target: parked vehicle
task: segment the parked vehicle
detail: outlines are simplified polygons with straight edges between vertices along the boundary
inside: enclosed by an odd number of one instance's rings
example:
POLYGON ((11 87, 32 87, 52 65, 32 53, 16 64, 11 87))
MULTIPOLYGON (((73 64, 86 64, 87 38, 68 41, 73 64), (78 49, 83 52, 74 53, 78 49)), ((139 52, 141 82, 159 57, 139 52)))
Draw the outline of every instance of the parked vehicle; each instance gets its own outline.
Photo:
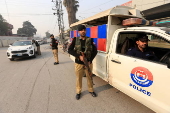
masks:
MULTIPOLYGON (((160 27, 146 26, 147 25, 153 25, 153 22, 145 21, 138 10, 123 6, 118 6, 113 8, 95 15, 81 21, 74 23, 70 26, 71 28, 80 24, 85 24, 88 26, 93 26, 86 28, 87 36, 92 38, 98 50, 98 53, 96 57, 93 62, 93 73, 109 83, 111 85, 148 107, 156 112, 161 113, 170 113, 170 89, 169 85, 170 75, 170 29, 165 27, 160 27), (144 34, 148 36, 150 40, 148 46, 153 50, 155 54, 158 58, 158 61, 148 60, 130 56, 126 54, 128 50, 135 45, 135 40, 140 34, 144 34), (147 22, 142 23, 135 21, 140 19, 147 22), (145 26, 141 28, 139 24, 145 24, 145 26), (130 26, 138 26, 136 27, 128 27, 130 26), (129 26, 122 26, 126 24, 129 26), (128 21, 122 21, 128 19, 128 21), (134 42, 130 44, 130 41, 134 42), (128 44, 124 42, 128 42, 128 44), (139 19, 132 19, 137 18, 139 19)), ((70 32, 71 38, 79 36, 76 30, 70 32)), ((73 60, 73 56, 70 55, 73 60)))
POLYGON ((47 43, 50 43, 51 41, 51 39, 47 39, 47 43))
POLYGON ((32 44, 32 40, 25 40, 21 41, 16 41, 11 45, 9 45, 9 48, 7 50, 7 55, 8 59, 12 61, 16 58, 31 57, 36 57, 37 48, 33 42, 32 44))
POLYGON ((43 41, 41 40, 36 40, 39 44, 40 45, 44 44, 43 43, 43 41))

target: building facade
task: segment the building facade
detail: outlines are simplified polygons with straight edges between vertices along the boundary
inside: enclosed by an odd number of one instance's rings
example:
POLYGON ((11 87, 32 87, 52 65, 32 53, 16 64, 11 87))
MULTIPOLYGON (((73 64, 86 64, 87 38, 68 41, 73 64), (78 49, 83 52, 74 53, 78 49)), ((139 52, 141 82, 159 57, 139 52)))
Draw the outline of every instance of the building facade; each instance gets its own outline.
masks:
POLYGON ((170 0, 132 0, 130 1, 121 5, 126 6, 127 6, 135 8, 140 10, 140 12, 141 10, 143 14, 146 19, 149 20, 161 21, 170 20, 170 14, 169 16, 170 8, 170 0))

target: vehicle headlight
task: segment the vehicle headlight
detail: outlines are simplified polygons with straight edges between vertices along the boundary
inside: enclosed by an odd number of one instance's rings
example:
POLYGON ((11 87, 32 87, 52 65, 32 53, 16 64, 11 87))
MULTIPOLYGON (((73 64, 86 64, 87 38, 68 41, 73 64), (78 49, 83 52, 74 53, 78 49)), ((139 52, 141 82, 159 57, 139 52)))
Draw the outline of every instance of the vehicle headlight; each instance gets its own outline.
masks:
POLYGON ((12 49, 13 48, 8 48, 8 51, 11 51, 12 49))
POLYGON ((26 49, 31 49, 33 47, 31 46, 26 49))

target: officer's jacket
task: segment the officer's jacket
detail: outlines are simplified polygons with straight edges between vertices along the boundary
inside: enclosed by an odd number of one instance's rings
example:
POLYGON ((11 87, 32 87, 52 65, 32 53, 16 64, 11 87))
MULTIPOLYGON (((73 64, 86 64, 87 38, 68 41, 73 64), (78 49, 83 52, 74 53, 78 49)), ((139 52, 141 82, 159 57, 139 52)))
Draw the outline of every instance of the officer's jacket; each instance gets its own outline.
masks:
POLYGON ((159 59, 155 56, 155 55, 153 51, 149 48, 146 48, 143 52, 141 51, 136 47, 129 49, 127 53, 127 55, 136 57, 144 59, 153 60, 155 61, 159 59))
MULTIPOLYGON (((68 53, 74 56, 75 56, 75 62, 79 64, 85 64, 83 62, 79 60, 79 56, 82 55, 78 52, 77 51, 75 48, 76 46, 76 37, 74 37, 74 38, 68 49, 68 53)), ((91 37, 91 42, 90 43, 92 44, 90 44, 92 48, 90 51, 91 51, 90 58, 86 59, 91 62, 92 62, 95 57, 97 54, 97 49, 95 45, 93 44, 93 40, 91 37)), ((85 52, 86 49, 85 44, 86 40, 84 40, 80 39, 81 51, 84 52, 85 52)))
POLYGON ((54 38, 51 39, 52 49, 58 49, 58 44, 56 39, 54 38))

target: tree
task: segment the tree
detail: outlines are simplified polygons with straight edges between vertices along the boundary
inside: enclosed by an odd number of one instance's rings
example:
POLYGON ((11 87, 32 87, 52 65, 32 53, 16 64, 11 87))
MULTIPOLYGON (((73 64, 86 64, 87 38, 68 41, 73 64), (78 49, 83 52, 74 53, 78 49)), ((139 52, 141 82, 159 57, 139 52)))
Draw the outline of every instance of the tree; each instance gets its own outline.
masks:
POLYGON ((79 3, 77 0, 63 0, 63 3, 67 10, 68 15, 69 25, 70 25, 75 22, 76 22, 76 12, 78 11, 79 3))
POLYGON ((2 22, 6 21, 2 16, 0 13, 0 21, 2 21, 2 22))
POLYGON ((25 35, 29 37, 34 36, 36 34, 37 30, 29 21, 25 21, 24 23, 23 21, 23 27, 22 28, 18 28, 17 33, 19 35, 25 35))
POLYGON ((1 14, 0 15, 0 35, 4 36, 4 34, 5 36, 8 31, 8 24, 4 18, 3 18, 1 14))
POLYGON ((50 36, 50 34, 48 30, 45 34, 46 34, 46 38, 49 38, 50 36))

